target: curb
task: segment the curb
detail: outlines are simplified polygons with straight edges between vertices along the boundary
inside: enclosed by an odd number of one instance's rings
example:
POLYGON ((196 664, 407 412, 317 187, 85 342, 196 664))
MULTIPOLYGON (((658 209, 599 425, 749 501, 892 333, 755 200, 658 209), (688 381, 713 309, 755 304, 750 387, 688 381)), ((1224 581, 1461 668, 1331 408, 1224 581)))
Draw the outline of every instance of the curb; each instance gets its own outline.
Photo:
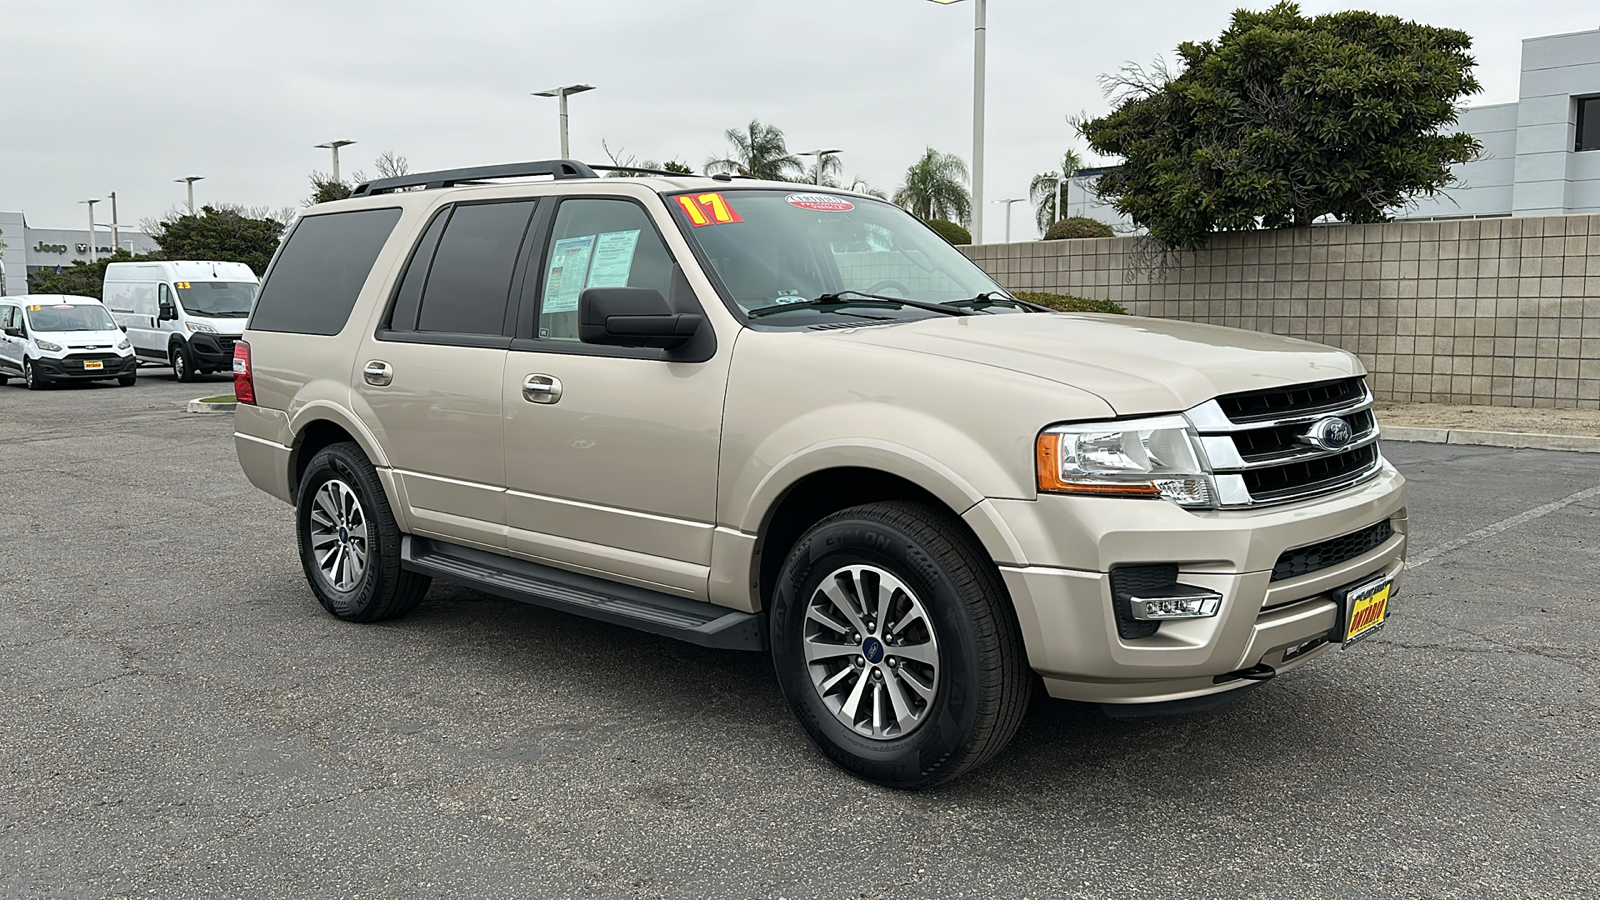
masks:
POLYGON ((1472 430, 1393 426, 1382 426, 1382 437, 1386 440, 1513 448, 1595 453, 1600 453, 1600 437, 1472 430))
POLYGON ((233 412, 237 404, 236 402, 207 402, 202 399, 198 398, 188 402, 187 409, 188 413, 229 413, 233 412))

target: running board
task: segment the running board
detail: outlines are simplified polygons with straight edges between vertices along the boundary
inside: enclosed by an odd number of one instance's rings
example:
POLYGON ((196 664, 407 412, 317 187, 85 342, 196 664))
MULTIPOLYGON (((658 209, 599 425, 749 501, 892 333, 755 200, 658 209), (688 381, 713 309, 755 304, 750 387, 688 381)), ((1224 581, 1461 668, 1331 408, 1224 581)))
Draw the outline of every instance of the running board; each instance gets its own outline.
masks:
POLYGON ((508 598, 714 648, 760 651, 766 649, 765 621, 761 616, 539 564, 418 536, 407 535, 402 538, 401 564, 406 569, 508 598))

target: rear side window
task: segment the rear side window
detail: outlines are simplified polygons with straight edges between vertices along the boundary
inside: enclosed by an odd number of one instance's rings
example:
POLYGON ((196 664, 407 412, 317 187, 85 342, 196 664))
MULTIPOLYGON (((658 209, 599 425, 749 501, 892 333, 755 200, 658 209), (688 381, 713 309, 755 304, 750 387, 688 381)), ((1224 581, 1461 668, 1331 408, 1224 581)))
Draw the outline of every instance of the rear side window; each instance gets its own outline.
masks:
POLYGON ((261 288, 248 326, 254 330, 330 335, 341 332, 376 259, 402 214, 398 208, 386 208, 305 217, 295 228, 261 288))
MULTIPOLYGON (((416 324, 416 331, 481 335, 505 335, 508 301, 518 257, 534 207, 533 200, 462 205, 455 207, 434 252, 422 290, 416 324)), ((396 315, 406 315, 407 289, 413 286, 413 271, 421 261, 426 245, 425 239, 402 284, 401 296, 397 297, 396 315)), ((401 321, 392 323, 397 330, 405 328, 401 321)))

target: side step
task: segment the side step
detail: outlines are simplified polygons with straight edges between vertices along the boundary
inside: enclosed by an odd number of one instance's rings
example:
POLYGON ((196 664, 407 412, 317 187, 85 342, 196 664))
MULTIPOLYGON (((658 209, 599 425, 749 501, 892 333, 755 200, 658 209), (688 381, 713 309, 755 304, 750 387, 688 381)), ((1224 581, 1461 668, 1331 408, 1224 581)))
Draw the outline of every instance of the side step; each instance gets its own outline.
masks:
POLYGON ((761 616, 496 554, 408 534, 402 538, 401 561, 404 568, 508 598, 669 637, 712 648, 760 651, 766 649, 765 619, 761 616))

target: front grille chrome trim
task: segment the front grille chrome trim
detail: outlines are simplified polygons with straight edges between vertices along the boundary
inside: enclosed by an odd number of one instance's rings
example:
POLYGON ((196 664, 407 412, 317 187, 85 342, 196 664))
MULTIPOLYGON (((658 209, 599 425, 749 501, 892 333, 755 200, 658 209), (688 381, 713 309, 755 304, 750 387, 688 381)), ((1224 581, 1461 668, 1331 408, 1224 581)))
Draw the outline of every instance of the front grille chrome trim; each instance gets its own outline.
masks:
MULTIPOLYGON (((1308 449, 1292 453, 1246 460, 1239 453, 1231 438, 1227 436, 1203 435, 1200 440, 1208 458, 1217 471, 1259 469, 1329 456, 1327 451, 1308 449)), ((1359 435, 1339 452, 1345 452, 1369 445, 1379 440, 1381 436, 1380 428, 1375 427, 1359 435)))
POLYGON ((1364 396, 1355 403, 1326 408, 1286 417, 1235 423, 1227 417, 1215 399, 1207 401, 1185 412, 1191 423, 1202 433, 1231 433, 1300 424, 1310 424, 1328 417, 1344 417, 1369 409, 1374 405, 1374 398, 1363 384, 1364 396))

